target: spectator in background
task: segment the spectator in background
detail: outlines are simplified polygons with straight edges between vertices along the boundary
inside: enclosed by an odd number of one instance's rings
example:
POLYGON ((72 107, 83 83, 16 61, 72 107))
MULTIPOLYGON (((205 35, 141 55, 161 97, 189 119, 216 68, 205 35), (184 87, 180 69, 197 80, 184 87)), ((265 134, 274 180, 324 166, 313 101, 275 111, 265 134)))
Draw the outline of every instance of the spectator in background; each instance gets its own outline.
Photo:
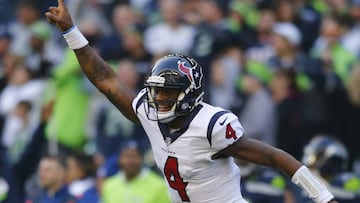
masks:
POLYGON ((276 17, 276 21, 282 23, 280 22, 294 23, 296 16, 295 4, 291 1, 287 0, 276 0, 278 1, 273 1, 273 6, 276 17))
POLYGON ((132 202, 155 203, 170 203, 169 195, 164 181, 159 175, 142 166, 143 162, 143 158, 136 142, 134 141, 129 141, 122 146, 121 151, 119 155, 118 162, 121 171, 117 174, 105 180, 102 187, 102 199, 103 203, 125 203, 132 202))
MULTIPOLYGON (((79 64, 74 53, 69 48, 64 51, 64 58, 61 63, 54 67, 54 72, 53 70, 51 85, 49 85, 47 90, 56 100, 54 107, 53 120, 52 118, 48 124, 47 129, 48 138, 54 136, 56 141, 62 146, 69 149, 82 150, 89 138, 87 129, 88 119, 90 117, 89 106, 90 97, 93 89, 91 88, 90 83, 84 76, 79 68, 79 64)), ((90 36, 97 31, 96 27, 93 29, 86 30, 89 35, 89 39, 97 39, 90 36)), ((93 45, 96 40, 93 40, 89 42, 93 45)), ((80 24, 78 28, 82 28, 80 24)))
POLYGON ((19 102, 11 113, 7 117, 4 126, 2 143, 7 149, 6 153, 9 160, 12 164, 18 161, 25 148, 26 144, 30 141, 32 129, 35 126, 32 126, 30 121, 31 117, 30 114, 32 106, 30 102, 25 100, 19 102))
MULTIPOLYGON (((272 44, 275 50, 275 55, 271 57, 267 63, 268 68, 272 71, 280 70, 282 69, 287 70, 293 74, 294 85, 302 92, 305 97, 305 100, 297 101, 295 105, 296 106, 293 110, 297 111, 298 121, 296 121, 303 124, 303 134, 298 134, 298 136, 304 137, 302 139, 307 140, 306 135, 312 135, 328 128, 329 119, 324 96, 318 93, 317 89, 322 80, 320 79, 324 77, 322 70, 321 63, 311 58, 306 54, 300 50, 301 34, 298 28, 294 24, 286 22, 287 23, 276 23, 273 28, 273 33, 272 44), (303 102, 307 102, 306 107, 299 111, 296 108, 301 108, 303 102)), ((286 119, 284 120, 279 120, 280 123, 290 121, 286 119)), ((295 135, 301 131, 298 131, 293 133, 295 135)), ((298 152, 302 148, 297 148, 298 152)), ((292 89, 290 94, 294 93, 292 89)))
POLYGON ((15 107, 21 100, 26 100, 30 102, 36 110, 39 110, 44 92, 44 88, 45 83, 43 81, 34 79, 32 71, 21 61, 13 65, 16 65, 10 75, 9 83, 2 92, 0 96, 0 113, 4 115, 8 115, 15 107))
POLYGON ((5 25, 1 25, 0 23, 0 67, 3 68, 4 64, 4 56, 8 53, 12 37, 11 36, 9 32, 7 27, 5 25))
POLYGON ((315 42, 312 52, 313 56, 320 62, 319 66, 321 71, 320 76, 313 79, 313 82, 317 85, 311 90, 313 91, 306 94, 303 104, 305 107, 304 112, 307 116, 307 124, 305 127, 308 129, 319 129, 316 131, 310 132, 307 134, 314 134, 327 132, 333 134, 343 141, 343 138, 344 132, 336 132, 336 128, 343 122, 342 116, 346 103, 345 99, 346 95, 344 88, 348 80, 353 65, 356 61, 356 57, 342 46, 341 41, 342 35, 344 32, 344 26, 342 21, 331 16, 324 16, 322 22, 320 29, 321 31, 320 35, 315 42), (321 120, 324 122, 317 122, 321 120))
POLYGON ((67 180, 69 184, 69 193, 77 199, 77 203, 99 203, 99 195, 97 190, 95 176, 96 170, 96 166, 92 156, 81 153, 74 152, 67 155, 66 162, 68 167, 67 180))
MULTIPOLYGON (((115 167, 105 167, 108 165, 112 166, 117 161, 118 153, 122 145, 130 140, 136 140, 138 144, 138 148, 143 152, 147 151, 151 147, 147 139, 146 139, 144 130, 127 119, 125 116, 118 112, 117 108, 112 105, 105 97, 101 96, 101 101, 99 102, 96 119, 96 143, 97 151, 104 159, 106 166, 102 168, 106 170, 105 174, 101 175, 107 176, 117 172, 117 170, 111 170, 115 167)), ((136 70, 133 62, 125 60, 118 63, 117 68, 117 74, 128 87, 135 92, 138 92, 139 75, 136 70)))
POLYGON ((239 119, 242 124, 251 138, 255 139, 260 140, 268 144, 275 146, 276 114, 275 110, 275 106, 269 93, 265 88, 265 84, 263 82, 262 74, 249 69, 242 77, 243 90, 246 95, 246 100, 243 108, 239 116, 239 119))
POLYGON ((274 24, 272 29, 273 33, 271 42, 273 47, 275 51, 275 55, 271 57, 267 63, 268 67, 271 71, 275 71, 278 69, 293 69, 297 72, 302 73, 306 73, 307 69, 310 69, 313 65, 308 57, 298 49, 301 42, 301 34, 298 28, 294 24, 287 22, 279 23, 274 24))
POLYGON ((348 95, 344 99, 348 100, 347 105, 343 108, 343 112, 344 112, 340 118, 343 124, 343 128, 339 129, 338 133, 342 135, 343 140, 349 151, 350 157, 349 161, 350 169, 360 173, 360 149, 357 143, 360 143, 359 131, 360 133, 360 124, 359 126, 360 115, 360 65, 355 65, 351 73, 349 80, 346 87, 348 95))
POLYGON ((29 179, 35 172, 40 160, 42 156, 47 150, 46 144, 47 144, 45 136, 45 127, 47 123, 51 116, 53 101, 45 104, 42 108, 40 121, 37 127, 31 136, 31 140, 27 143, 18 160, 14 163, 8 164, 9 172, 7 177, 9 181, 10 187, 10 192, 7 201, 10 203, 23 203, 26 195, 33 197, 33 194, 39 194, 38 188, 38 184, 30 185, 32 179, 29 179))
POLYGON ((111 28, 110 27, 109 23, 107 20, 100 4, 101 1, 95 0, 96 1, 78 0, 70 0, 72 1, 68 1, 69 5, 69 11, 73 14, 74 18, 74 21, 78 24, 80 24, 84 19, 88 19, 98 25, 103 32, 107 34, 110 33, 111 28))
POLYGON ((259 18, 255 26, 254 32, 252 36, 252 40, 248 49, 245 50, 244 57, 244 65, 245 69, 255 71, 261 73, 262 77, 261 78, 263 83, 268 83, 271 78, 271 74, 269 71, 269 67, 266 66, 271 57, 275 57, 276 51, 272 45, 273 31, 273 27, 275 22, 275 15, 273 10, 269 8, 269 5, 265 5, 259 9, 259 18))
POLYGON ((302 38, 301 47, 304 52, 308 53, 309 49, 311 48, 319 33, 320 27, 320 25, 322 18, 320 11, 316 9, 316 4, 320 2, 321 1, 299 0, 295 2, 296 6, 296 10, 295 23, 301 32, 302 36, 302 38))
POLYGON ((211 74, 209 92, 210 96, 209 100, 213 105, 221 107, 225 109, 229 109, 237 102, 235 97, 236 87, 236 81, 240 73, 240 65, 231 57, 225 54, 222 56, 220 56, 212 62, 210 69, 211 69, 211 74))
POLYGON ((9 32, 7 27, 3 25, 0 25, 0 93, 1 93, 7 84, 8 82, 9 77, 13 68, 12 61, 9 53, 11 41, 12 41, 12 37, 9 32))
POLYGON ((292 70, 280 70, 274 73, 273 78, 270 83, 270 88, 273 100, 276 106, 277 116, 276 120, 278 124, 276 128, 276 140, 277 146, 297 158, 301 158, 303 146, 304 146, 306 142, 303 137, 304 136, 301 119, 301 103, 302 95, 296 84, 295 77, 295 72, 292 70))
POLYGON ((111 33, 103 38, 99 50, 101 56, 107 61, 115 61, 120 60, 124 52, 123 45, 122 33, 128 30, 133 29, 136 25, 136 19, 134 10, 127 4, 120 4, 116 5, 112 11, 112 24, 113 28, 111 33))
POLYGON ((150 25, 144 34, 144 44, 147 51, 154 56, 158 57, 163 55, 167 53, 189 53, 190 49, 192 48, 195 31, 192 27, 181 22, 182 1, 174 0, 159 0, 161 16, 163 21, 153 25, 150 25))
POLYGON ((210 92, 209 86, 210 88, 211 71, 210 67, 213 59, 229 46, 234 45, 227 24, 226 19, 227 11, 226 6, 229 1, 211 0, 204 0, 200 1, 197 1, 196 7, 196 11, 200 20, 195 21, 197 24, 193 25, 196 29, 196 33, 194 37, 193 44, 190 54, 197 60, 202 67, 208 67, 203 69, 204 79, 204 86, 207 92, 210 92))
MULTIPOLYGON (((14 71, 16 66, 22 61, 21 57, 19 57, 9 53, 7 53, 3 56, 2 60, 3 64, 2 69, 2 74, 0 80, 0 96, 2 93, 6 86, 7 87, 12 75, 14 71)), ((2 140, 3 134, 3 129, 4 123, 6 119, 6 114, 0 114, 0 137, 2 140)), ((1 145, 0 143, 1 148, 3 146, 1 142, 0 141, 1 145)))
POLYGON ((57 61, 55 58, 58 55, 54 55, 54 50, 49 49, 48 42, 51 35, 51 31, 49 26, 47 22, 43 21, 37 21, 30 26, 30 37, 29 44, 31 49, 29 55, 26 55, 25 62, 34 74, 34 77, 44 79, 49 77, 52 70, 53 63, 57 61))
POLYGON ((62 157, 58 156, 46 156, 41 159, 39 164, 38 175, 39 179, 39 183, 42 189, 43 189, 42 193, 37 196, 33 197, 28 197, 26 202, 37 203, 41 203, 45 202, 50 203, 74 203, 76 202, 75 198, 69 193, 68 188, 66 184, 67 166, 65 161, 62 157))
POLYGON ((8 148, 15 147, 16 144, 20 144, 18 149, 12 148, 18 152, 14 154, 13 161, 16 160, 19 154, 23 149, 22 145, 26 144, 31 138, 32 131, 39 121, 39 117, 40 107, 45 90, 45 83, 40 80, 36 80, 32 78, 32 73, 23 63, 19 63, 12 72, 9 79, 9 84, 4 89, 0 95, 0 112, 4 118, 4 127, 2 131, 2 144, 8 148))
POLYGON ((259 10, 259 18, 255 26, 253 33, 249 37, 253 38, 247 41, 248 46, 245 52, 246 66, 251 66, 251 63, 258 64, 265 64, 269 59, 269 58, 275 54, 275 51, 271 45, 272 32, 273 26, 275 22, 275 15, 272 9, 268 8, 269 7, 264 7, 259 10))
POLYGON ((344 33, 343 37, 341 42, 344 47, 345 48, 351 53, 352 53, 356 56, 359 61, 360 57, 360 40, 358 37, 360 33, 360 1, 358 0, 351 0, 349 15, 350 19, 351 26, 350 26, 348 31, 344 33))
POLYGON ((134 29, 129 29, 125 30, 121 33, 123 42, 123 48, 124 54, 122 59, 125 60, 129 60, 133 62, 134 64, 134 68, 139 75, 140 79, 138 81, 138 87, 142 87, 143 85, 142 80, 143 82, 148 73, 151 67, 153 56, 145 49, 144 44, 143 36, 140 29, 138 28, 132 28, 134 29))
MULTIPOLYGON (((129 31, 125 31, 122 35, 123 41, 124 57, 125 61, 126 59, 130 60, 134 62, 134 67, 139 75, 140 79, 139 82, 144 80, 143 79, 145 78, 149 71, 151 67, 152 61, 152 55, 148 52, 145 49, 143 42, 143 37, 141 33, 137 30, 127 30, 129 31)), ((142 82, 137 84, 139 85, 137 86, 142 87, 143 86, 142 82)))
MULTIPOLYGON (((233 43, 230 37, 229 32, 226 26, 225 18, 227 14, 226 3, 227 5, 228 1, 212 0, 197 1, 196 10, 199 15, 200 20, 196 26, 196 33, 190 55, 194 56, 199 62, 204 67, 210 67, 211 61, 216 55, 218 51, 220 51, 225 47, 233 43)), ((209 83, 208 79, 211 71, 205 68, 204 70, 205 80, 205 86, 209 83)))
POLYGON ((228 14, 226 20, 227 28, 229 31, 232 39, 236 40, 236 44, 243 49, 247 49, 251 46, 253 46, 256 38, 255 30, 254 29, 259 22, 260 15, 261 11, 258 10, 258 6, 259 2, 249 1, 233 0, 227 5, 229 9, 228 14))
MULTIPOLYGON (((99 115, 97 122, 98 130, 97 128, 98 150, 101 152, 107 157, 115 153, 117 154, 119 150, 121 145, 129 139, 136 139, 139 143, 139 147, 141 150, 145 150, 149 147, 147 142, 145 143, 144 133, 141 128, 138 127, 131 122, 125 117, 121 114, 119 114, 117 109, 110 103, 105 99, 100 106, 99 115)), ((139 88, 138 85, 139 76, 136 70, 133 62, 126 60, 118 63, 117 68, 117 73, 119 78, 121 78, 124 83, 128 85, 129 88, 135 92, 137 92, 139 88)))
POLYGON ((356 59, 357 58, 353 55, 357 53, 351 53, 347 50, 344 47, 341 43, 341 38, 344 32, 344 23, 340 21, 341 20, 331 16, 324 16, 322 22, 320 30, 320 34, 311 50, 312 57, 319 58, 324 61, 328 59, 332 60, 330 66, 325 66, 323 72, 325 73, 334 72, 340 79, 344 85, 348 79, 350 71, 356 59))
POLYGON ((105 33, 102 29, 101 31, 101 26, 94 21, 89 17, 84 17, 79 23, 79 28, 89 40, 93 47, 94 46, 97 50, 98 52, 100 44, 101 43, 101 39, 105 34, 105 33))
POLYGON ((188 0, 184 0, 182 3, 182 11, 183 15, 181 17, 183 21, 190 25, 196 26, 197 25, 201 22, 202 18, 201 20, 198 10, 198 7, 199 1, 188 0))
POLYGON ((16 9, 15 14, 16 12, 16 20, 9 24, 9 30, 13 37, 13 40, 11 44, 11 52, 14 53, 18 55, 25 56, 30 53, 30 47, 28 46, 30 38, 30 27, 33 23, 37 22, 40 18, 40 14, 38 9, 35 4, 31 1, 23 0, 17 2, 16 9))
POLYGON ((327 10, 327 14, 329 14, 335 17, 336 18, 346 18, 346 17, 348 14, 349 8, 349 4, 348 6, 349 1, 345 0, 330 0, 326 2, 327 10))

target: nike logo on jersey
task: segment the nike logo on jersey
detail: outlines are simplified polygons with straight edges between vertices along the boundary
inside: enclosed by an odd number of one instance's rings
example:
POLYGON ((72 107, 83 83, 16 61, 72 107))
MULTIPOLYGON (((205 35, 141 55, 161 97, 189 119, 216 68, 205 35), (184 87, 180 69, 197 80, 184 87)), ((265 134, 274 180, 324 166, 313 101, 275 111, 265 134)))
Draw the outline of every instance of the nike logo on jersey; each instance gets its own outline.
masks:
POLYGON ((221 126, 224 124, 227 119, 227 116, 223 121, 219 123, 221 126))

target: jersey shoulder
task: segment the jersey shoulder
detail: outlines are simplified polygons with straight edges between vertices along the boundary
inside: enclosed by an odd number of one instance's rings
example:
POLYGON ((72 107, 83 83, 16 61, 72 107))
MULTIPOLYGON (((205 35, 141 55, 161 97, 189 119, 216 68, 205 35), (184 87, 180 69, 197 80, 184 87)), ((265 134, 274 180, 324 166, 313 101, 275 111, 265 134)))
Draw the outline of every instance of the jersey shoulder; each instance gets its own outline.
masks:
POLYGON ((238 140, 243 134, 243 128, 239 121, 237 116, 231 112, 218 107, 214 107, 208 104, 204 104, 204 111, 209 113, 202 115, 209 119, 207 133, 207 138, 212 148, 217 151, 222 149, 232 144, 238 140))
POLYGON ((141 105, 142 104, 143 104, 144 99, 146 96, 147 92, 146 88, 142 88, 144 89, 141 89, 137 95, 133 100, 132 103, 132 107, 135 113, 138 114, 138 111, 141 105))

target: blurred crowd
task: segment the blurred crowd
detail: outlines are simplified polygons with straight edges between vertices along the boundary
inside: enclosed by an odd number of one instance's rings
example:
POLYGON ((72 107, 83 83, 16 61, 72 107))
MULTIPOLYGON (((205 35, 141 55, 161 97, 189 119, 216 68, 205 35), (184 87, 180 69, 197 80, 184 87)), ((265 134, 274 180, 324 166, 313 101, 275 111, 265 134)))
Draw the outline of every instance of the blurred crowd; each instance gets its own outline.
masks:
MULTIPOLYGON (((309 142, 320 135, 335 140, 323 143, 340 143, 345 153, 334 153, 343 163, 342 168, 335 172, 360 173, 360 63, 360 0, 65 0, 75 23, 100 55, 114 68, 119 78, 135 92, 143 88, 143 81, 156 59, 169 53, 182 53, 194 57, 203 67, 207 102, 230 110, 238 115, 247 135, 287 151, 297 159, 302 160, 309 142)), ((167 203, 168 199, 165 186, 154 164, 149 143, 142 128, 131 123, 102 95, 91 84, 82 73, 75 56, 65 43, 60 32, 46 21, 44 14, 49 7, 57 4, 56 0, 0 0, 0 202, 71 202, 95 202, 112 203, 146 202, 167 203)), ((273 172, 257 172, 255 176, 272 183, 284 197, 282 187, 292 191, 292 197, 279 202, 295 203, 297 191, 284 183, 282 177, 273 172)), ((345 192, 360 194, 360 177, 355 175, 340 180, 350 180, 345 192)), ((324 155, 324 150, 317 154, 324 155)), ((328 175, 324 179, 331 180, 328 175)))

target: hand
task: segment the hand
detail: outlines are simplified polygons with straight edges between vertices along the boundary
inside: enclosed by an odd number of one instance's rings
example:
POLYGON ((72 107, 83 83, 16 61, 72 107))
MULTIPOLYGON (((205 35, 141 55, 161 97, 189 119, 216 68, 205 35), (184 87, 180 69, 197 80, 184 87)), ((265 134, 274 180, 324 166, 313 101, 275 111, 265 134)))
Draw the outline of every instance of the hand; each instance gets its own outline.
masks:
POLYGON ((45 15, 48 21, 52 24, 53 24, 59 29, 63 32, 67 30, 73 26, 73 23, 69 12, 64 2, 64 0, 58 0, 58 6, 56 7, 49 7, 49 11, 45 13, 45 15))

